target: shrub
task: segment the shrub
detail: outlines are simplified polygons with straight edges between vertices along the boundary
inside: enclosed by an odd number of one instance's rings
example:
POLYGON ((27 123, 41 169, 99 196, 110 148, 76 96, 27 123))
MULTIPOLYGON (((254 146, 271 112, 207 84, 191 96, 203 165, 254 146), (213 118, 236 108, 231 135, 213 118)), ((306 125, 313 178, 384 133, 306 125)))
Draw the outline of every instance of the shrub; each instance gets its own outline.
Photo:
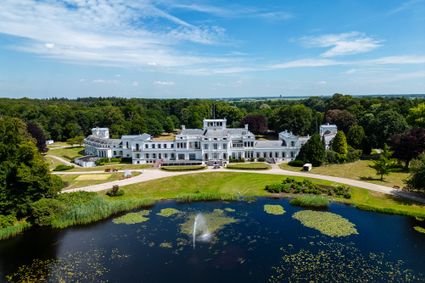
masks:
POLYGON ((230 157, 229 159, 229 163, 241 163, 245 162, 245 159, 243 158, 236 158, 230 157))
POLYGON ((121 196, 124 195, 124 191, 119 189, 119 186, 118 185, 114 185, 111 190, 107 191, 106 194, 107 195, 111 197, 121 196))
POLYGON ((263 157, 259 157, 261 158, 257 158, 257 161, 260 162, 265 162, 265 158, 263 157))
POLYGON ((31 205, 32 211, 32 215, 34 219, 35 224, 42 226, 50 226, 53 221, 53 218, 57 215, 63 212, 66 208, 65 204, 58 199, 50 198, 44 198, 35 202, 31 205))
POLYGON ((225 167, 228 169, 232 169, 249 170, 266 170, 271 168, 270 165, 263 163, 237 163, 233 164, 229 164, 225 167))
POLYGON ((302 160, 296 159, 287 163, 289 164, 287 165, 294 167, 304 167, 302 166, 306 163, 302 160))
POLYGON ((304 207, 324 208, 328 207, 329 203, 329 200, 325 197, 321 196, 306 195, 302 196, 299 196, 291 200, 290 203, 292 205, 304 207))
POLYGON ((362 155, 362 150, 360 149, 355 149, 351 147, 350 146, 346 158, 347 162, 352 162, 356 161, 360 159, 362 155))
POLYGON ((66 171, 74 168, 74 166, 70 165, 60 164, 56 166, 53 171, 66 171))
POLYGON ((291 178, 285 178, 281 184, 276 184, 266 185, 265 190, 271 193, 277 193, 300 194, 304 194, 325 195, 339 197, 347 198, 351 198, 351 193, 349 187, 343 186, 337 186, 337 187, 321 185, 317 185, 306 179, 302 181, 297 181, 291 178))
POLYGON ((0 229, 2 228, 6 228, 6 227, 14 225, 14 224, 17 220, 15 216, 13 215, 0 215, 0 229))
POLYGON ((198 170, 202 170, 206 168, 204 165, 182 165, 180 166, 161 166, 161 169, 167 171, 189 171, 198 170))

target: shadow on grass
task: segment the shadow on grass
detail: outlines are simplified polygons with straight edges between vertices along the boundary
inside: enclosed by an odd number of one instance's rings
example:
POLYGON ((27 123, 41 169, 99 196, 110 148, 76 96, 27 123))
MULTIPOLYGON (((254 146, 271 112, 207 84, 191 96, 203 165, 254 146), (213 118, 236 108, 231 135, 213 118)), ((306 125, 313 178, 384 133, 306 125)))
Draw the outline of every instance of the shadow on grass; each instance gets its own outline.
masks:
POLYGON ((380 179, 382 178, 377 177, 365 176, 361 176, 359 179, 363 181, 379 181, 386 182, 388 182, 384 180, 386 179, 382 180, 380 179))

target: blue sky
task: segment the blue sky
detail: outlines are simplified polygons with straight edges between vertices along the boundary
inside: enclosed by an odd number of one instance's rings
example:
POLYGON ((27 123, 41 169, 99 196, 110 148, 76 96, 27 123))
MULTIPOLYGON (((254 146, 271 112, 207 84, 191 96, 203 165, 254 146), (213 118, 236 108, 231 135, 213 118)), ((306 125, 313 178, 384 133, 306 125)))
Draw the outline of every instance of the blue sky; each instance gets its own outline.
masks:
POLYGON ((312 1, 298 0, 243 1, 125 0, 2 0, 0 12, 0 97, 61 97, 114 96, 158 98, 199 98, 222 97, 316 95, 330 95, 336 92, 358 95, 387 93, 425 93, 425 0, 358 0, 312 1))

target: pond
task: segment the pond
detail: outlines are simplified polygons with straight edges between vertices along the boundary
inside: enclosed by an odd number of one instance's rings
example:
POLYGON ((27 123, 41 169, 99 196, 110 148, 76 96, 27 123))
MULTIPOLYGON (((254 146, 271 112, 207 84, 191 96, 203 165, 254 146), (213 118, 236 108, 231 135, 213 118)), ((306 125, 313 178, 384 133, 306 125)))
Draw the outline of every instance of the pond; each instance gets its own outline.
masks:
POLYGON ((295 281, 407 282, 423 282, 425 270, 425 235, 413 229, 414 225, 425 227, 425 222, 413 218, 362 211, 346 205, 332 203, 326 211, 312 211, 290 205, 287 200, 259 198, 251 202, 208 202, 188 203, 162 202, 147 210, 141 210, 93 224, 61 230, 33 229, 15 238, 0 242, 0 281, 5 281, 7 274, 12 282, 27 279, 31 282, 39 280, 73 282, 270 282, 295 281))

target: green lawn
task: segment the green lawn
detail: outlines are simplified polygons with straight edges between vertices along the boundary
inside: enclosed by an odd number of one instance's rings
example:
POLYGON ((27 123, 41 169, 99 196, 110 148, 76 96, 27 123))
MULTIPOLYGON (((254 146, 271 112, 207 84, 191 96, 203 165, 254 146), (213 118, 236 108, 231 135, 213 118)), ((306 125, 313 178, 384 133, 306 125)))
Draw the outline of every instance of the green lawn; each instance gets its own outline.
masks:
MULTIPOLYGON (((384 181, 379 180, 375 170, 369 167, 373 162, 369 160, 360 160, 355 162, 342 164, 338 164, 326 165, 319 167, 315 167, 309 172, 313 173, 346 178, 360 180, 368 182, 391 187, 396 186, 403 187, 404 183, 403 181, 410 175, 405 172, 393 172, 389 175, 384 177, 384 181)), ((290 167, 287 163, 283 163, 279 165, 281 169, 293 171, 301 171, 302 169, 298 167, 290 167)))
POLYGON ((130 170, 137 170, 153 168, 151 164, 133 164, 121 163, 117 163, 115 164, 111 164, 102 166, 90 167, 76 167, 73 169, 67 171, 74 172, 84 172, 99 171, 103 171, 106 169, 130 170))
POLYGON ((55 148, 65 146, 71 146, 66 142, 55 142, 52 144, 46 146, 50 149, 53 148, 55 148))
MULTIPOLYGON (((87 186, 92 185, 100 184, 113 181, 120 180, 124 179, 124 173, 107 173, 105 174, 92 174, 70 175, 58 175, 63 181, 67 183, 65 190, 75 188, 87 186)), ((139 172, 132 172, 132 177, 136 176, 140 174, 139 172)))
POLYGON ((55 169, 58 165, 64 164, 56 159, 52 158, 48 156, 46 156, 45 159, 49 165, 49 169, 51 170, 55 169))
POLYGON ((82 157, 83 155, 84 147, 76 146, 78 147, 68 148, 51 148, 47 153, 48 155, 52 155, 64 158, 65 159, 71 161, 76 158, 78 157, 82 157))
POLYGON ((265 163, 261 162, 254 162, 252 163, 231 163, 226 166, 227 169, 232 169, 251 170, 266 170, 271 168, 271 166, 265 163))
MULTIPOLYGON (((272 195, 264 190, 265 185, 282 182, 285 177, 280 175, 274 175, 251 173, 219 172, 207 173, 194 174, 170 177, 122 187, 125 191, 125 195, 116 199, 145 199, 160 200, 178 198, 183 195, 201 195, 232 196, 236 197, 243 196, 249 197, 258 196, 270 196, 272 195)), ((352 198, 348 200, 344 199, 336 199, 336 200, 358 206, 365 209, 401 214, 419 216, 425 217, 425 206, 408 201, 383 194, 358 188, 352 188, 352 198)), ((326 185, 337 185, 328 181, 311 179, 314 183, 326 185)), ((305 179, 298 177, 290 177, 299 180, 305 179)), ((104 196, 104 191, 98 193, 104 196)))

